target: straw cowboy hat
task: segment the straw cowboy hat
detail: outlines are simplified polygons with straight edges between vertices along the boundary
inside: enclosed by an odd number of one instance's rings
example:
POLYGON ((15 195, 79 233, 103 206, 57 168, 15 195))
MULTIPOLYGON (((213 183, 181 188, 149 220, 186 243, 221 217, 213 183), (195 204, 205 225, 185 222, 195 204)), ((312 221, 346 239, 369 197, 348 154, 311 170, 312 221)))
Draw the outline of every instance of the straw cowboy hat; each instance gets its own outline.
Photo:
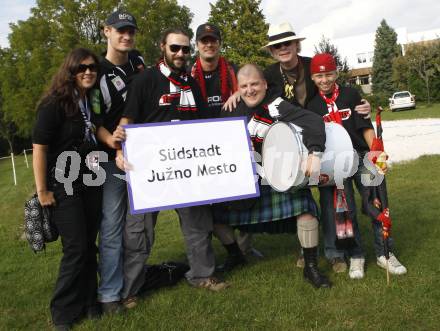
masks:
POLYGON ((268 36, 269 43, 262 47, 264 48, 269 47, 269 46, 287 41, 294 40, 302 41, 303 40, 307 38, 297 36, 293 30, 292 26, 289 23, 286 22, 279 24, 276 25, 274 24, 269 25, 268 36))

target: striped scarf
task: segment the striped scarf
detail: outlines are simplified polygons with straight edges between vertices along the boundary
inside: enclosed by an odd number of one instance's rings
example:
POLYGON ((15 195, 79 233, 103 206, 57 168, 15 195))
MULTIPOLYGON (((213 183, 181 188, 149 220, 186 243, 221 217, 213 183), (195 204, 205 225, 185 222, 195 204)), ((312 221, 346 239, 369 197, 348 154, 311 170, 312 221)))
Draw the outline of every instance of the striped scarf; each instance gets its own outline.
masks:
MULTIPOLYGON (((334 193, 334 198, 335 220, 336 232, 337 240, 341 241, 347 239, 354 237, 352 221, 349 216, 349 211, 345 193, 343 189, 339 189, 335 186, 334 193)), ((320 95, 325 102, 327 106, 328 111, 328 115, 327 119, 330 119, 330 121, 342 125, 342 119, 337 107, 336 102, 340 92, 339 87, 335 82, 334 89, 330 98, 325 95, 322 91, 318 91, 320 95)), ((338 242, 341 246, 345 245, 341 242, 338 242)), ((349 245, 354 244, 351 241, 349 245)))
POLYGON ((174 72, 165 64, 164 60, 162 60, 156 65, 161 72, 170 82, 170 95, 180 100, 176 108, 177 111, 181 111, 185 112, 189 111, 194 112, 198 111, 195 101, 193 93, 190 85, 188 82, 188 75, 183 72, 179 75, 174 72))
MULTIPOLYGON (((225 103, 232 94, 237 91, 238 87, 236 76, 233 67, 228 63, 224 57, 219 57, 218 68, 220 75, 221 93, 222 99, 222 103, 225 103)), ((201 63, 199 56, 193 66, 191 71, 191 75, 198 83, 201 89, 204 100, 207 100, 207 95, 206 84, 201 63)))

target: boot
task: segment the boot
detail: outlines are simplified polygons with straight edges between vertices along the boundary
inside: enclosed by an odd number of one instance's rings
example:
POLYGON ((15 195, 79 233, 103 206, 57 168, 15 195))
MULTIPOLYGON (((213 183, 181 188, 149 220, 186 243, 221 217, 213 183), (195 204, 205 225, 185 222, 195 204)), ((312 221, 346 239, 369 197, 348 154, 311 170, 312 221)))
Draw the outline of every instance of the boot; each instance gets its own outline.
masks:
POLYGON ((318 268, 317 255, 318 251, 318 247, 314 247, 310 248, 303 248, 305 264, 303 272, 304 278, 311 283, 314 287, 319 288, 330 288, 331 284, 327 277, 321 274, 318 268))
POLYGON ((228 254, 223 264, 218 266, 216 269, 217 272, 228 272, 239 266, 246 265, 247 261, 240 249, 236 241, 234 243, 226 245, 224 245, 225 249, 227 250, 228 254))

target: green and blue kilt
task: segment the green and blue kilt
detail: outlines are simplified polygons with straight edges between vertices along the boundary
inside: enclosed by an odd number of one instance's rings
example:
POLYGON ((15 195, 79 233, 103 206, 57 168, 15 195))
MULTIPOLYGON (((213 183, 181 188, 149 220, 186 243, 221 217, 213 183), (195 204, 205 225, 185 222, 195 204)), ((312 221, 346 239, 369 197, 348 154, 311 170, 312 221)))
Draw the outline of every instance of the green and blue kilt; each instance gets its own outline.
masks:
POLYGON ((246 232, 271 233, 275 233, 296 232, 296 216, 300 215, 304 213, 310 213, 318 218, 318 208, 316 203, 309 188, 305 188, 294 191, 280 192, 274 191, 269 185, 264 185, 260 187, 260 196, 250 208, 241 210, 229 208, 227 203, 213 206, 213 211, 214 223, 226 224, 246 232))

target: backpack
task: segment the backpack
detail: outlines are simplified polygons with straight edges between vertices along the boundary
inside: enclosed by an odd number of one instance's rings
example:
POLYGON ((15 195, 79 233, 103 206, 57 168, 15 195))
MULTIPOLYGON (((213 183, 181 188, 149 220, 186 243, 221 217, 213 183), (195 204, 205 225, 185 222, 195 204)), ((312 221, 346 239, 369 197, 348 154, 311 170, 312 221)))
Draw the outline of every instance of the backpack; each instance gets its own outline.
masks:
POLYGON ((28 241, 32 250, 36 253, 45 249, 45 243, 49 242, 56 241, 58 237, 58 233, 55 227, 51 223, 51 208, 44 208, 40 205, 37 194, 34 194, 29 200, 25 202, 24 209, 24 230, 26 238, 28 241))

